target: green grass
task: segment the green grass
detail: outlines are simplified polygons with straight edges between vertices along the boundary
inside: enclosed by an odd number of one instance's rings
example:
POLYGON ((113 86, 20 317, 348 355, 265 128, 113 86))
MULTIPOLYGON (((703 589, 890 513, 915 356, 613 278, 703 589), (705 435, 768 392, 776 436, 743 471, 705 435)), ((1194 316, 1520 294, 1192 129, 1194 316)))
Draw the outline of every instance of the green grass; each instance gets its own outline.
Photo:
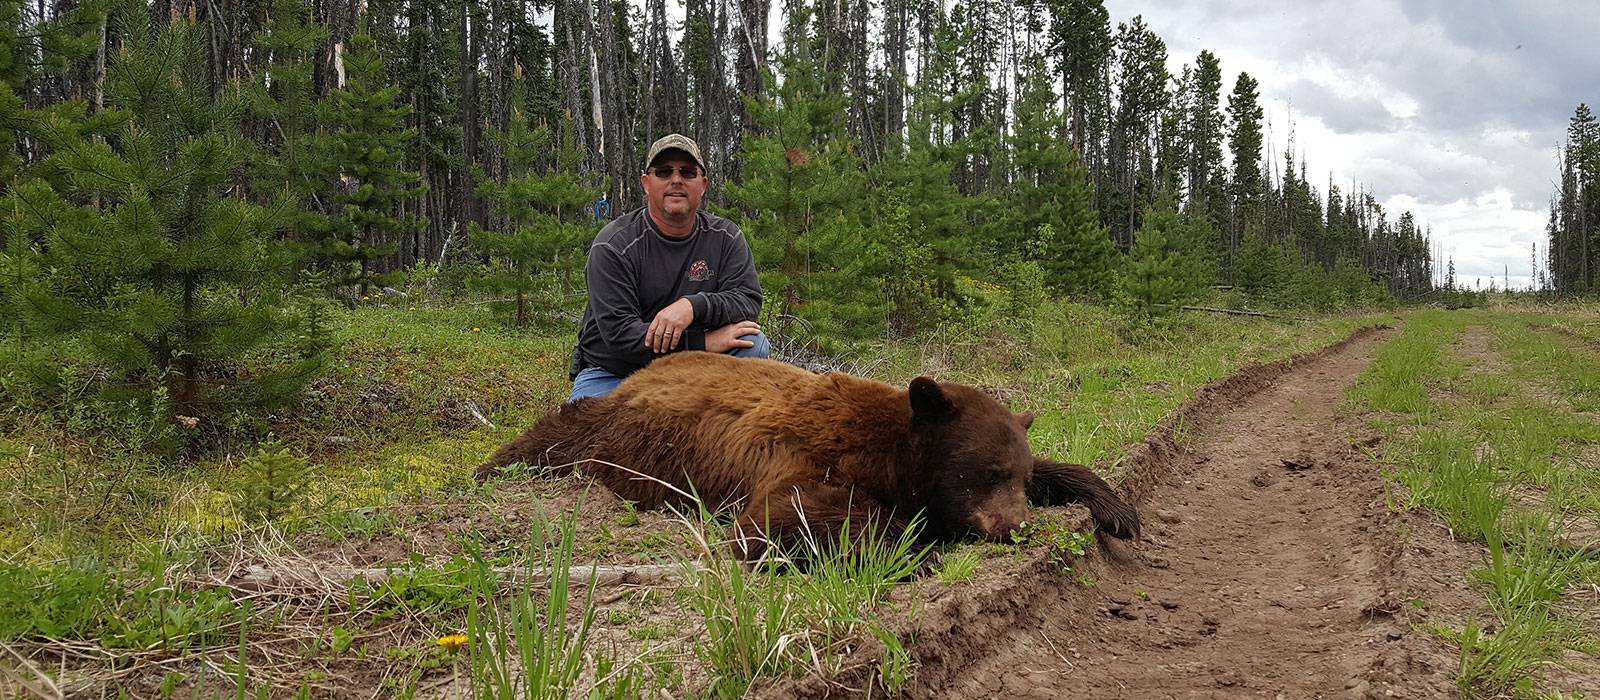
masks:
POLYGON ((1576 340, 1558 335, 1536 317, 1521 315, 1494 323, 1496 348, 1517 364, 1520 374, 1548 383, 1578 411, 1593 412, 1600 410, 1600 362, 1600 346, 1587 346, 1576 340))
POLYGON ((496 700, 552 700, 570 697, 584 668, 586 647, 596 617, 593 578, 583 590, 582 601, 574 601, 569 576, 572 570, 576 514, 564 519, 555 540, 534 543, 541 556, 529 556, 528 561, 542 561, 550 582, 538 593, 530 579, 518 587, 508 603, 499 603, 500 577, 482 558, 475 558, 467 576, 471 596, 466 625, 469 648, 473 697, 496 700), (574 617, 568 609, 571 602, 577 602, 578 611, 574 617))
POLYGON ((1464 329, 1465 323, 1461 316, 1433 312, 1418 315, 1408 319, 1403 332, 1380 349, 1367 370, 1359 377, 1351 392, 1351 398, 1370 410, 1392 413, 1417 422, 1424 422, 1432 416, 1435 408, 1429 389, 1441 380, 1459 376, 1460 366, 1445 355, 1445 346, 1456 339, 1464 329))
POLYGON ((939 581, 947 584, 958 583, 970 580, 983 560, 982 555, 974 551, 957 551, 946 554, 941 560, 936 575, 939 581))
POLYGON ((20 400, 0 414, 0 549, 15 559, 49 563, 86 550, 121 557, 140 540, 161 538, 178 531, 217 537, 242 527, 231 494, 241 482, 240 460, 254 451, 254 438, 269 434, 314 465, 303 514, 352 509, 470 489, 471 467, 566 393, 565 365, 572 338, 561 333, 515 332, 492 324, 486 312, 472 307, 411 311, 398 307, 333 312, 332 360, 327 374, 311 384, 299 406, 260 420, 240 421, 237 439, 222 440, 221 447, 188 462, 173 462, 140 449, 139 417, 120 405, 97 403, 86 395, 70 406, 32 395, 0 393, 20 400), (483 427, 464 406, 470 400, 498 429, 483 427))
POLYGON ((1041 515, 1026 523, 1018 530, 1012 533, 1012 540, 1018 544, 1044 547, 1048 563, 1064 575, 1071 576, 1081 585, 1092 585, 1094 581, 1076 571, 1071 563, 1094 548, 1096 544, 1093 532, 1072 530, 1059 520, 1047 515, 1041 515))
POLYGON ((881 348, 869 366, 876 377, 901 384, 923 372, 994 389, 1017 411, 1031 411, 1037 416, 1029 435, 1035 451, 1068 462, 1103 465, 1117 459, 1125 445, 1139 440, 1199 388, 1253 363, 1269 362, 1329 345, 1363 326, 1394 322, 1392 314, 1338 315, 1308 325, 1204 314, 1184 314, 1161 319, 1150 327, 1130 327, 1125 318, 1103 307, 1067 304, 1045 307, 1030 335, 1017 336, 1007 327, 953 328, 917 343, 881 348))
POLYGON ((1459 684, 1468 695, 1535 697, 1542 691, 1544 669, 1568 650, 1593 649, 1598 639, 1560 611, 1564 593, 1600 583, 1600 565, 1592 551, 1573 547, 1561 538, 1564 523, 1598 515, 1594 493, 1595 471, 1581 456, 1600 440, 1600 422, 1571 410, 1593 400, 1593 357, 1537 329, 1540 317, 1499 312, 1431 312, 1415 315, 1398 338, 1383 347, 1349 394, 1354 406, 1374 412, 1373 422, 1388 434, 1383 458, 1393 466, 1392 477, 1405 486, 1402 506, 1427 508, 1439 516, 1458 539, 1485 545, 1486 562, 1471 574, 1483 593, 1487 610, 1496 622, 1492 631, 1474 621, 1461 630, 1438 630, 1460 648, 1459 684), (1472 357, 1456 349, 1471 325, 1490 335, 1490 357, 1472 357))
POLYGON ((816 670, 837 671, 848 651, 872 637, 885 647, 876 684, 890 695, 897 694, 907 679, 910 660, 902 640, 881 619, 877 611, 892 587, 908 579, 921 567, 930 550, 916 546, 917 523, 892 537, 878 530, 852 534, 848 522, 835 541, 802 541, 793 552, 773 552, 752 567, 735 559, 724 543, 731 541, 731 532, 703 508, 696 517, 680 517, 695 543, 699 558, 687 599, 705 627, 705 636, 696 646, 697 657, 711 675, 708 694, 723 698, 745 697, 759 678, 792 677, 816 670))
POLYGON ((1522 608, 1500 617, 1500 629, 1490 633, 1471 621, 1462 630, 1440 629, 1436 633, 1456 644, 1460 651, 1458 687, 1466 697, 1543 697, 1531 672, 1578 643, 1571 627, 1563 625, 1539 609, 1522 608))

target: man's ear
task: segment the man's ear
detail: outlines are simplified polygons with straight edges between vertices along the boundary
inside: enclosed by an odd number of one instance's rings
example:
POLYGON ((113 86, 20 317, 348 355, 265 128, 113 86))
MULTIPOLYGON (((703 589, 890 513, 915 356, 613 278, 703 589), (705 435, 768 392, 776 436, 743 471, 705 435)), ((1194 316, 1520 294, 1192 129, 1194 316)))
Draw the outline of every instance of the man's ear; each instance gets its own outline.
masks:
POLYGON ((955 407, 939 385, 930 377, 918 377, 911 382, 909 389, 909 398, 915 422, 934 422, 946 419, 954 415, 955 407))
POLYGON ((1035 417, 1032 412, 1021 413, 1016 415, 1016 419, 1018 423, 1024 431, 1027 431, 1031 426, 1034 421, 1035 417))

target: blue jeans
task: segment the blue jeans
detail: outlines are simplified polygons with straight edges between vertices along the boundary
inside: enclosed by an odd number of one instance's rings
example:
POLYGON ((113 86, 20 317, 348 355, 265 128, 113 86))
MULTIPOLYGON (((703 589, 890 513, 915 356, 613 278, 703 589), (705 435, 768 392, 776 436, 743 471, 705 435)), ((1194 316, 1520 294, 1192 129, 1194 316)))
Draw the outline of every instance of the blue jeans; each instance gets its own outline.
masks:
MULTIPOLYGON (((567 401, 572 402, 581 398, 606 395, 614 391, 624 378, 617 376, 602 368, 592 366, 581 370, 574 380, 574 385, 567 401)), ((770 354, 770 344, 763 332, 743 337, 754 341, 754 346, 747 348, 736 348, 728 351, 724 354, 742 358, 768 358, 770 354)))

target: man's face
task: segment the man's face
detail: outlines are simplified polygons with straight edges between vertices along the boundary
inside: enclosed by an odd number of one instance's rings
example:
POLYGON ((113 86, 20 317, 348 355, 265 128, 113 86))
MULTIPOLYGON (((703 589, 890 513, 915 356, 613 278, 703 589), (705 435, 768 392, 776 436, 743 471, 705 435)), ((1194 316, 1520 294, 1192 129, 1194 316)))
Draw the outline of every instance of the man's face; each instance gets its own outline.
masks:
POLYGON ((650 168, 641 177, 641 184, 646 195, 649 208, 660 216, 677 219, 693 215, 699 206, 707 187, 708 181, 704 172, 698 167, 693 159, 680 151, 670 150, 658 156, 650 168), (694 178, 684 178, 682 172, 683 168, 691 168, 697 172, 694 178), (669 167, 673 168, 667 178, 658 177, 658 173, 669 167))

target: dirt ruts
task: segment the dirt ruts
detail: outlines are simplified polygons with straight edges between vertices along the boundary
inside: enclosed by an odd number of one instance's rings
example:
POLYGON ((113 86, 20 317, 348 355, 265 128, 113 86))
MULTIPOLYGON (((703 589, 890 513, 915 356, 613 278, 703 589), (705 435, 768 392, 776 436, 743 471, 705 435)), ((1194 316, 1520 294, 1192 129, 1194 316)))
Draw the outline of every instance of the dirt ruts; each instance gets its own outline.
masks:
MULTIPOLYGON (((1381 471, 1352 442, 1356 421, 1334 411, 1390 330, 1368 328, 1329 348, 1278 363, 1254 366, 1206 387, 1124 460, 1122 485, 1139 503, 1147 525, 1146 538, 1129 546, 1112 542, 1077 568, 1096 579, 1095 586, 1078 586, 1039 558, 996 580, 933 595, 903 625, 917 669, 905 694, 931 698, 1187 698, 1448 697, 1454 695, 1455 657, 1437 640, 1412 628, 1426 615, 1436 622, 1470 614, 1473 599, 1463 572, 1474 555, 1423 516, 1396 513, 1387 505, 1381 471)), ((865 684, 814 681, 769 689, 768 696, 855 696, 865 684)))

